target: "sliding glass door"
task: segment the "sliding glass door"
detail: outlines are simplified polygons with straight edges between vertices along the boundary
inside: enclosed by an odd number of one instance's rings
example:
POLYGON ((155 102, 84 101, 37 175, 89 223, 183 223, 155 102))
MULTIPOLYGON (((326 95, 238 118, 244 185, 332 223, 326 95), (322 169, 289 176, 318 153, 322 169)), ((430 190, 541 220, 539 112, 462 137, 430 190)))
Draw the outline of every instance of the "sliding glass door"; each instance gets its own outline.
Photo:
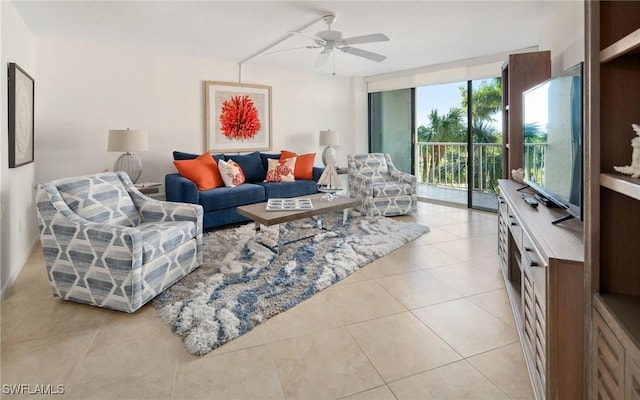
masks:
POLYGON ((396 168, 407 173, 413 173, 413 122, 414 118, 413 89, 403 89, 390 91, 371 93, 369 97, 369 151, 376 153, 389 153, 396 168))
POLYGON ((470 82, 471 104, 470 110, 472 125, 471 134, 472 162, 471 199, 471 207, 475 208, 497 210, 497 181, 502 175, 502 147, 501 78, 492 79, 476 80, 470 82))
POLYGON ((467 205, 468 201, 467 168, 467 117, 465 109, 461 106, 464 100, 462 88, 466 87, 466 82, 456 82, 438 85, 433 85, 416 88, 417 147, 416 167, 418 182, 418 196, 426 199, 467 205))
POLYGON ((370 151, 390 153, 395 165, 401 170, 415 174, 418 181, 418 197, 426 200, 460 204, 468 207, 491 210, 496 210, 497 179, 502 175, 501 88, 500 78, 456 82, 415 88, 373 93, 369 95, 370 151))

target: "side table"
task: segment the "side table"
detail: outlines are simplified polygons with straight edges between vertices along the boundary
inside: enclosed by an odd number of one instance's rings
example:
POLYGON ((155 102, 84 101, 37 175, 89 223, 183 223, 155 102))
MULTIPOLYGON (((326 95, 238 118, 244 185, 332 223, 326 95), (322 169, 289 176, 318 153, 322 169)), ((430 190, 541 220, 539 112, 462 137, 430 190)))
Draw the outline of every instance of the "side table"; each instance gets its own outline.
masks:
MULTIPOLYGON (((160 192, 160 188, 162 185, 162 183, 154 182, 140 182, 142 183, 137 183, 134 185, 142 194, 149 195, 158 195, 160 192)), ((154 197, 156 196, 151 196, 154 197)))

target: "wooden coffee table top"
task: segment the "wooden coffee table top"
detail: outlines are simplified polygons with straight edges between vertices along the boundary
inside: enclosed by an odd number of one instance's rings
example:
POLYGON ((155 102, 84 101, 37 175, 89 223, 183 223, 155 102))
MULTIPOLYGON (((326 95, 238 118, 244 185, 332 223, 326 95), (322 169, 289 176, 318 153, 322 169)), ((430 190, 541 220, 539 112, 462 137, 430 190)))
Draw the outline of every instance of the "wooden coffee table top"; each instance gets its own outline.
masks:
POLYGON ((241 215, 264 225, 273 225, 292 221, 310 217, 334 211, 345 210, 343 209, 359 206, 362 200, 341 196, 334 196, 333 200, 329 201, 322 199, 324 193, 320 193, 312 195, 300 196, 300 198, 310 198, 314 208, 309 210, 266 211, 266 202, 259 203, 237 207, 236 211, 241 215))

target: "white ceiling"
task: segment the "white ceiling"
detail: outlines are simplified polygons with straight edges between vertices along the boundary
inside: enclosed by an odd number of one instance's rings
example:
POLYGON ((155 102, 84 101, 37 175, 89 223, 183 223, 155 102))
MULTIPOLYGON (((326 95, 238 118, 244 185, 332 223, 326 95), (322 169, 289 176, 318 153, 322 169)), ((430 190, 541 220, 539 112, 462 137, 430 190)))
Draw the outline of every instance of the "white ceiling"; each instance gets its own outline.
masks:
MULTIPOLYGON (((353 46, 388 56, 385 61, 378 63, 340 52, 335 55, 335 73, 342 76, 368 76, 416 68, 538 45, 539 31, 559 3, 551 1, 340 1, 329 2, 309 1, 123 1, 19 1, 13 3, 35 36, 78 40, 101 44, 178 53, 240 62, 288 36, 287 32, 297 30, 317 20, 328 11, 338 15, 332 29, 341 31, 347 37, 382 32, 390 38, 390 42, 372 43, 353 46)), ((276 54, 259 56, 248 62, 290 69, 330 73, 334 67, 331 59, 323 68, 315 68, 314 64, 320 49, 300 49, 276 54)), ((295 34, 269 51, 273 51, 314 44, 312 40, 295 34)), ((320 21, 303 31, 311 35, 327 27, 320 21)))

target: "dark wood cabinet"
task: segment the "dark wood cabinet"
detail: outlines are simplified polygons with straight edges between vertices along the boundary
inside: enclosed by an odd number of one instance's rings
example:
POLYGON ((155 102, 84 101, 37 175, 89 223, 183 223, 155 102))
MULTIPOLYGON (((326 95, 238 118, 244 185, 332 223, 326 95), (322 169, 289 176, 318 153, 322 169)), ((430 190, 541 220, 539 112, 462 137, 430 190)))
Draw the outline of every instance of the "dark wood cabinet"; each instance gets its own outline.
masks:
POLYGON ((523 163, 523 129, 522 106, 522 93, 551 77, 551 64, 549 51, 511 54, 502 69, 503 144, 503 178, 510 178, 510 170, 521 168, 523 163))
POLYGON ((587 290, 593 306, 590 316, 590 345, 587 366, 591 372, 590 396, 594 398, 640 398, 638 367, 640 359, 640 180, 616 173, 612 167, 630 165, 632 153, 631 140, 636 136, 630 124, 640 124, 640 1, 586 1, 585 28, 586 35, 585 90, 586 97, 585 162, 585 208, 586 250, 588 281, 587 290))
MULTIPOLYGON (((533 208, 525 203, 519 190, 523 185, 510 180, 499 180, 498 252, 507 290, 534 390, 537 399, 582 399, 585 392, 584 360, 584 261, 583 223, 576 219, 563 222, 561 226, 550 223, 564 214, 562 210, 543 207, 533 208)), ((532 194, 529 188, 525 193, 532 194)))

